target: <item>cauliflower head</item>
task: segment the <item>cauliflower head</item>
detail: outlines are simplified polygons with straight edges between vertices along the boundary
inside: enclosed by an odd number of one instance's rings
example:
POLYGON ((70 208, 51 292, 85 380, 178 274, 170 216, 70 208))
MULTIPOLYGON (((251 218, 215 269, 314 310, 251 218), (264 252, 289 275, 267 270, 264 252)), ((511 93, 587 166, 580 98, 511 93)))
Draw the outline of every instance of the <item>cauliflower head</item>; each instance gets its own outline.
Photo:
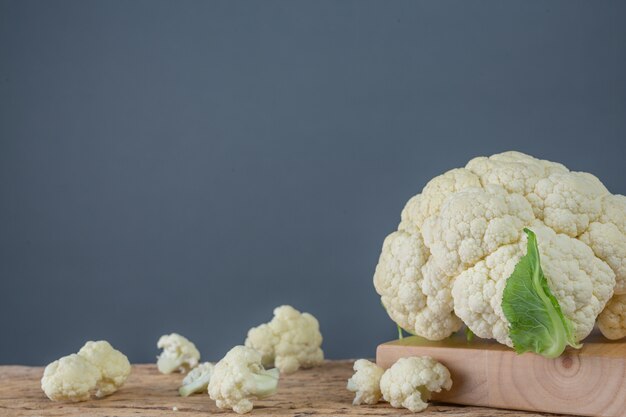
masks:
POLYGON ((268 397, 276 392, 279 378, 279 373, 277 369, 265 370, 261 362, 262 355, 254 349, 243 346, 235 346, 214 367, 208 387, 208 393, 219 408, 225 409, 229 408, 240 414, 246 413, 252 410, 253 406, 252 400, 268 397))
POLYGON ((160 336, 156 346, 164 351, 157 357, 157 365, 158 369, 161 373, 168 374, 177 371, 184 373, 197 366, 200 359, 200 354, 193 342, 183 336, 176 333, 160 336))
POLYGON ((354 362, 353 368, 355 372, 353 376, 348 380, 347 387, 348 390, 355 393, 355 397, 353 401, 353 405, 368 404, 375 404, 379 402, 382 395, 380 387, 380 380, 384 372, 383 368, 365 359, 360 359, 354 362))
POLYGON ((571 322, 576 342, 585 339, 598 319, 600 329, 608 338, 626 337, 626 324, 616 312, 626 310, 626 300, 619 295, 626 294, 626 197, 611 194, 594 175, 570 171, 561 164, 543 160, 518 152, 506 152, 489 157, 473 158, 465 167, 451 170, 431 180, 420 193, 410 199, 402 211, 398 229, 385 239, 374 276, 374 285, 391 319, 408 332, 433 340, 440 340, 459 330, 463 324, 480 337, 493 338, 511 347, 510 326, 501 308, 504 288, 517 263, 526 253, 526 236, 522 229, 529 228, 537 235, 541 263, 549 288, 560 305, 563 315, 571 322))
POLYGON ((61 358, 49 364, 45 369, 41 384, 43 391, 52 400, 74 402, 87 400, 93 397, 100 398, 112 394, 122 386, 131 372, 131 366, 126 356, 115 349, 106 341, 88 341, 77 354, 72 354, 61 358))
POLYGON ((449 370, 444 365, 425 355, 424 357, 413 357, 401 358, 384 373, 380 380, 380 389, 384 399, 396 408, 404 407, 413 412, 420 412, 427 408, 432 392, 439 392, 443 389, 450 390, 452 382, 449 370))
POLYGON ((200 364, 190 371, 184 378, 182 382, 182 386, 179 389, 179 394, 184 397, 186 397, 194 393, 206 391, 214 369, 215 365, 209 362, 205 362, 200 364))
POLYGON ((268 323, 263 324, 249 330, 246 340, 244 345, 259 351, 262 355, 262 362, 264 366, 274 366, 279 369, 281 373, 291 373, 296 371, 300 368, 308 368, 320 365, 324 359, 323 352, 321 348, 322 338, 317 319, 309 313, 302 313, 290 306, 284 305, 274 309, 274 318, 268 323))

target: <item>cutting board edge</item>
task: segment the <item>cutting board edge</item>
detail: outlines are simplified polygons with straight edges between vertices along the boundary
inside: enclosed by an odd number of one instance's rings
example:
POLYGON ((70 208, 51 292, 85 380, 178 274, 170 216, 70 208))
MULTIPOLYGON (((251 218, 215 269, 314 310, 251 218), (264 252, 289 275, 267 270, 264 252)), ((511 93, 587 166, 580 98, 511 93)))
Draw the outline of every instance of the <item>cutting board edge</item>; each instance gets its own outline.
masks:
POLYGON ((528 411, 604 417, 626 417, 626 343, 590 343, 581 351, 569 350, 559 358, 547 359, 535 354, 519 355, 507 347, 487 345, 457 344, 450 346, 435 343, 428 346, 411 345, 404 341, 395 340, 379 345, 376 350, 376 362, 385 369, 401 357, 427 355, 439 360, 450 369, 454 382, 452 391, 433 395, 433 400, 446 403, 528 411), (582 386, 579 381, 596 381, 593 387, 582 386), (530 397, 523 392, 535 390, 530 397), (547 390, 537 390, 538 386, 547 387, 547 390), (601 354, 603 348, 607 353, 606 357, 601 354), (613 387, 609 392, 605 391, 607 386, 613 387), (571 386, 573 392, 564 389, 571 386))

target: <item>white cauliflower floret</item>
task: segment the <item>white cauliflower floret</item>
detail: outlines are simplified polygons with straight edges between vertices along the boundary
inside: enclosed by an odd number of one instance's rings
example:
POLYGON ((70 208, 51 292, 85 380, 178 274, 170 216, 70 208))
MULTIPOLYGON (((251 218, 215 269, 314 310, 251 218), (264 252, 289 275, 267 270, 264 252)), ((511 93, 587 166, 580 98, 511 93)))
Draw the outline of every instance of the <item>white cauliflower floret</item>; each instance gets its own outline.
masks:
POLYGON ((182 382, 182 386, 179 389, 179 394, 184 397, 186 397, 194 393, 202 392, 207 390, 215 365, 209 362, 205 362, 200 364, 190 371, 185 377, 182 382))
POLYGON ((614 340, 620 339, 626 337, 626 294, 621 294, 613 297, 607 305, 598 319, 598 325, 603 335, 609 339, 614 340))
POLYGON ((355 372, 353 376, 348 380, 347 387, 348 390, 356 393, 353 403, 354 405, 367 404, 375 404, 380 401, 382 394, 380 388, 380 380, 384 372, 384 369, 369 361, 364 359, 360 359, 354 362, 353 368, 355 372))
POLYGON ((195 345, 185 337, 176 333, 160 336, 156 346, 164 351, 157 357, 157 365, 158 369, 161 373, 168 374, 178 370, 179 372, 184 373, 198 365, 200 358, 200 354, 195 345))
POLYGON ((500 186, 491 185, 484 188, 469 188, 448 197, 438 216, 425 223, 422 229, 425 244, 429 248, 435 263, 447 276, 452 276, 477 262, 503 245, 518 242, 520 235, 520 230, 534 219, 532 208, 524 197, 514 194, 509 194, 500 186))
POLYGON ((587 232, 580 239, 590 246, 598 258, 602 259, 612 268, 616 275, 616 284, 613 298, 598 318, 599 329, 608 339, 620 339, 626 336, 626 320, 623 313, 615 313, 626 311, 626 285, 626 197, 622 195, 605 195, 602 201, 602 212, 597 222, 590 225, 587 232))
POLYGON ((602 212, 597 222, 591 223, 587 232, 580 237, 581 240, 589 245, 597 256, 606 262, 613 269, 616 274, 616 283, 615 294, 626 294, 626 197, 622 195, 605 195, 602 201, 602 212))
POLYGON ((93 396, 100 398, 112 394, 122 386, 131 372, 131 367, 127 357, 115 349, 107 341, 88 341, 77 354, 71 354, 49 364, 45 369, 41 384, 43 390, 50 399, 57 401, 85 401, 93 396))
POLYGON ((615 224, 594 222, 590 224, 587 232, 580 237, 580 240, 587 244, 598 258, 604 260, 614 272, 616 276, 615 294, 626 294, 626 234, 621 233, 615 224))
POLYGON ((602 212, 598 221, 602 223, 613 223, 622 233, 626 233, 626 196, 617 194, 613 195, 605 195, 602 201, 602 212))
POLYGON ((481 183, 479 177, 464 168, 453 169, 432 179, 424 188, 421 193, 410 199, 405 206, 401 214, 401 223, 398 229, 415 229, 419 230, 426 219, 438 213, 447 196, 467 188, 476 187, 480 187, 481 183))
POLYGON ((432 392, 439 392, 443 389, 450 390, 452 383, 450 373, 446 367, 428 356, 416 357, 401 358, 384 373, 380 381, 380 388, 384 399, 396 408, 404 407, 413 412, 418 412, 426 409, 432 392))
POLYGON ((261 363, 262 355, 255 350, 244 346, 235 346, 215 366, 209 383, 208 390, 210 396, 216 403, 219 408, 230 408, 241 414, 251 411, 253 407, 252 400, 268 397, 276 392, 279 376, 278 369, 265 370, 261 363))
POLYGON ((275 366, 283 373, 291 373, 296 371, 300 368, 308 368, 322 364, 324 358, 322 348, 322 336, 319 330, 319 324, 316 318, 308 313, 302 313, 290 306, 284 305, 274 309, 274 318, 269 322, 250 329, 245 341, 245 345, 258 351, 262 354, 262 362, 264 366, 275 366))
POLYGON ((374 277, 374 284, 390 317, 404 329, 434 340, 442 340, 461 327, 461 322, 453 313, 452 298, 450 292, 450 285, 445 282, 445 275, 441 277, 440 271, 431 264, 427 264, 428 252, 419 234, 412 234, 405 231, 397 231, 388 236, 385 240, 380 258, 374 277), (433 284, 425 286, 423 272, 430 276, 433 284), (425 294, 426 290, 431 290, 429 295, 425 294), (440 287, 435 283, 443 283, 440 287))
POLYGON ((602 196, 608 193, 603 184, 593 175, 582 172, 555 173, 547 178, 539 180, 535 186, 534 192, 527 196, 528 199, 534 207, 538 218, 558 233, 563 233, 573 237, 577 237, 586 231, 590 222, 594 221, 600 216, 602 196))
POLYGON ((101 376, 100 371, 82 357, 75 354, 71 354, 53 362, 46 366, 41 383, 42 388, 45 393, 51 400, 75 402, 88 400, 91 396, 101 376))
POLYGON ((475 335, 482 338, 493 338, 501 343, 512 347, 512 342, 509 337, 509 324, 504 315, 501 305, 502 296, 507 279, 511 274, 522 255, 522 249, 519 244, 505 246, 491 254, 471 268, 461 273, 456 279, 452 289, 455 312, 475 335))
POLYGON ((477 175, 480 179, 483 186, 490 184, 496 184, 505 188, 509 193, 518 194, 525 196, 533 192, 536 184, 540 180, 554 173, 564 172, 568 172, 567 168, 560 164, 548 161, 537 159, 531 156, 515 151, 510 151, 488 157, 477 157, 468 162, 465 168, 477 175))
POLYGON ((83 357, 88 361, 99 369, 101 373, 101 377, 97 384, 96 397, 103 397, 111 394, 119 389, 130 375, 131 367, 127 357, 122 353, 114 348, 106 341, 89 341, 79 350, 78 355, 83 357))
MULTIPOLYGON (((441 340, 460 328, 463 320, 480 337, 494 337, 510 346, 509 329, 501 308, 503 291, 507 280, 525 250, 523 228, 536 230, 546 279, 565 316, 575 329, 575 338, 579 340, 588 334, 596 320, 615 323, 613 311, 621 301, 612 302, 612 308, 601 313, 609 299, 626 293, 626 197, 611 194, 595 176, 580 172, 571 172, 561 164, 543 160, 518 152, 505 152, 494 156, 473 158, 464 168, 451 170, 431 180, 418 195, 411 198, 402 211, 398 230, 385 239, 374 277, 374 284, 390 317, 402 328, 432 340, 441 340)), ((618 332, 613 327, 611 337, 626 331, 626 327, 618 332)), ((599 326, 603 332, 610 326, 599 326)))

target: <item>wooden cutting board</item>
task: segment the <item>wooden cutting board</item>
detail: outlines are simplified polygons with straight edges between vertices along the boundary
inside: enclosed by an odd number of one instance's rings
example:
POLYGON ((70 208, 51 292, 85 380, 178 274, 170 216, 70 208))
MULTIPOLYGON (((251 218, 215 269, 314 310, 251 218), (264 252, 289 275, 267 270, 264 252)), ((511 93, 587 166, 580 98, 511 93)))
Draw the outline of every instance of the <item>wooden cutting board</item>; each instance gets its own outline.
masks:
POLYGON ((558 359, 547 359, 532 353, 517 355, 512 349, 494 342, 477 339, 469 343, 461 335, 439 342, 434 342, 415 336, 382 344, 377 348, 377 363, 387 369, 400 357, 428 355, 441 362, 449 368, 454 383, 451 391, 433 395, 435 400, 456 404, 589 416, 614 417, 626 417, 626 341, 612 342, 594 334, 580 350, 568 349, 558 359))

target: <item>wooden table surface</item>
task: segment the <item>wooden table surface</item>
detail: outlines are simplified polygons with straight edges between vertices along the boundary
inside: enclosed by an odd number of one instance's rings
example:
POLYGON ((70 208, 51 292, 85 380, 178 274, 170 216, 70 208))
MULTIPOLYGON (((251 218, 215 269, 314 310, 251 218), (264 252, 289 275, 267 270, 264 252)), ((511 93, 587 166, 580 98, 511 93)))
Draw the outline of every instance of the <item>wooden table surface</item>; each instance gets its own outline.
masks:
MULTIPOLYGON (((101 399, 78 403, 60 403, 50 401, 41 390, 40 384, 43 368, 19 366, 0 366, 0 417, 43 416, 85 417, 98 416, 124 417, 133 416, 157 417, 170 416, 192 417, 219 414, 237 415, 229 411, 218 409, 207 394, 197 394, 187 398, 178 397, 177 389, 182 378, 180 374, 162 375, 151 365, 134 365, 132 373, 123 388, 111 396, 101 399)), ((327 361, 322 367, 306 370, 302 370, 287 376, 281 376, 278 393, 269 398, 255 402, 255 407, 250 416, 350 416, 354 415, 373 416, 412 415, 408 410, 392 408, 388 403, 380 403, 374 406, 352 406, 353 394, 345 389, 347 380, 352 374, 352 361, 327 361)), ((441 404, 432 404, 419 416, 465 416, 469 417, 514 416, 539 416, 539 414, 485 408, 452 406, 441 404)))

